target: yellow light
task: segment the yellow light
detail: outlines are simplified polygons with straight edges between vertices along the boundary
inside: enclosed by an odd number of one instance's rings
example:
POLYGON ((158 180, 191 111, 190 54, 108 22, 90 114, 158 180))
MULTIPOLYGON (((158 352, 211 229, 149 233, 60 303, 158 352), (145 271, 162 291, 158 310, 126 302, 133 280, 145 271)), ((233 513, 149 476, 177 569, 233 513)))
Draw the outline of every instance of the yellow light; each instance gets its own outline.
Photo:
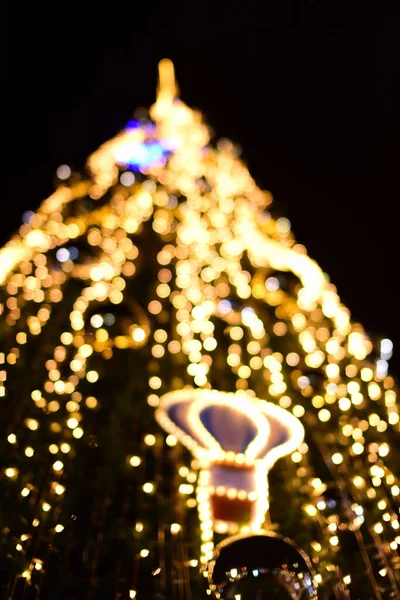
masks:
POLYGON ((175 446, 177 443, 177 437, 172 434, 171 434, 167 436, 166 440, 166 444, 171 447, 175 446))
POLYGON ((336 453, 332 455, 332 462, 337 465, 341 464, 343 462, 343 458, 342 454, 338 453, 336 453))
POLYGON ((6 476, 10 478, 16 477, 18 474, 18 469, 16 468, 10 468, 12 467, 8 468, 5 471, 6 476))
POLYGON ((146 336, 146 334, 144 330, 142 328, 138 327, 134 329, 132 333, 132 337, 135 342, 139 343, 145 340, 146 336))
POLYGON ((172 534, 178 534, 181 529, 181 525, 177 523, 172 523, 170 529, 172 534))
POLYGON ((160 344, 165 342, 167 340, 168 336, 167 332, 165 330, 159 329, 154 332, 154 338, 156 342, 160 343, 160 344))
POLYGON ((304 507, 305 512, 310 516, 316 516, 317 514, 317 510, 315 506, 309 504, 304 507))
POLYGON ((237 341, 243 338, 244 332, 242 328, 238 326, 235 326, 231 328, 230 332, 230 336, 233 340, 237 341))
POLYGON ((34 449, 31 447, 27 447, 25 450, 25 455, 28 457, 32 457, 34 454, 34 449))
POLYGON ((162 382, 160 378, 156 376, 154 376, 149 379, 149 384, 150 388, 154 389, 154 390, 158 389, 162 386, 162 382))
POLYGON ((91 345, 89 344, 84 344, 79 348, 78 353, 81 356, 85 358, 89 357, 93 352, 93 349, 91 345))
POLYGON ((49 503, 45 502, 44 503, 43 501, 42 506, 43 511, 47 512, 51 509, 51 505, 49 503))
POLYGON ((72 417, 67 420, 67 425, 70 429, 74 429, 74 428, 78 427, 79 423, 79 421, 74 417, 72 417))
POLYGON ((325 422, 329 421, 331 417, 331 414, 329 410, 327 409, 321 409, 318 414, 320 421, 325 422))
POLYGON ((144 439, 144 443, 148 446, 154 446, 156 442, 156 437, 152 434, 147 434, 144 439))
POLYGON ((292 411, 294 416, 298 418, 302 417, 305 413, 305 409, 300 405, 295 405, 292 411))
POLYGON ((15 444, 17 442, 17 438, 15 434, 13 433, 8 435, 7 439, 10 444, 15 444))
POLYGON ((82 428, 78 427, 74 429, 72 434, 74 438, 79 439, 82 437, 84 432, 82 428))
POLYGON ((62 532, 64 530, 64 526, 60 524, 57 524, 55 527, 55 531, 58 533, 62 532))
POLYGON ((146 558, 149 554, 149 550, 147 549, 143 549, 140 551, 140 555, 142 558, 146 558))
POLYGON ((349 410, 351 407, 351 403, 350 399, 346 397, 343 397, 339 399, 339 406, 340 410, 345 411, 349 410))
POLYGON ((62 462, 60 461, 55 461, 55 463, 53 463, 53 469, 56 471, 60 471, 62 470, 64 466, 62 462))
POLYGON ((383 531, 383 525, 380 523, 376 523, 374 526, 374 530, 377 534, 381 534, 383 531))
POLYGON ((378 453, 380 457, 385 457, 389 454, 390 450, 390 448, 388 444, 384 443, 382 444, 381 444, 379 448, 378 453))
POLYGON ((150 482, 146 482, 143 486, 143 491, 148 494, 151 494, 154 490, 154 484, 150 482))
POLYGON ((353 482, 354 484, 357 488, 361 488, 365 487, 365 480, 360 476, 356 476, 353 478, 353 482))
POLYGON ((95 397, 91 396, 90 396, 86 398, 85 402, 87 407, 92 409, 96 407, 98 403, 97 399, 95 397))
POLYGON ((179 488, 179 492, 184 495, 189 495, 194 492, 194 488, 193 485, 189 484, 180 484, 179 488))
POLYGON ((329 540, 330 544, 335 547, 338 546, 339 542, 339 540, 338 536, 334 535, 336 536, 332 536, 329 540))
POLYGON ((311 547, 317 552, 320 552, 322 549, 322 547, 320 543, 316 541, 315 541, 311 543, 311 547))
POLYGON ((90 383, 94 383, 98 380, 99 376, 98 372, 93 370, 92 371, 88 371, 86 378, 90 383))
POLYGON ((302 454, 299 452, 294 452, 291 456, 292 461, 296 463, 297 463, 301 462, 302 458, 302 454))
POLYGON ((132 456, 129 461, 129 462, 131 466, 136 467, 140 465, 141 464, 141 460, 140 457, 136 456, 132 456))
POLYGON ((130 599, 132 599, 136 598, 136 592, 135 590, 131 590, 130 589, 129 594, 130 599))
POLYGON ((357 442, 352 445, 352 450, 355 455, 359 455, 363 453, 364 452, 364 448, 363 444, 357 442))

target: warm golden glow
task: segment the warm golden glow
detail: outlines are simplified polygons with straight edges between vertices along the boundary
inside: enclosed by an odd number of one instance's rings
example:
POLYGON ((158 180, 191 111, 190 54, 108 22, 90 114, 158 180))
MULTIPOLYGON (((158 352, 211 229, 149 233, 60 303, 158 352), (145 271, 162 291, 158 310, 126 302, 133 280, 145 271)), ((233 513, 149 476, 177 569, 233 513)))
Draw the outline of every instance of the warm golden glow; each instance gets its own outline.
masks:
MULTIPOLYGON (((194 453, 193 464, 177 464, 178 492, 185 509, 197 508, 200 522, 202 564, 213 554, 213 531, 226 536, 240 527, 233 519, 214 518, 211 500, 248 503, 255 509, 244 528, 260 528, 268 511, 268 471, 279 457, 288 455, 287 468, 292 478, 292 493, 298 494, 301 517, 321 538, 309 541, 321 570, 320 581, 329 578, 341 547, 341 530, 359 530, 361 524, 379 540, 379 553, 391 562, 400 545, 398 514, 391 508, 399 503, 400 487, 395 441, 400 431, 400 418, 395 381, 387 372, 394 343, 386 338, 374 343, 341 302, 335 286, 294 237, 289 220, 268 211, 273 197, 258 187, 230 141, 222 140, 213 148, 203 116, 180 101, 172 61, 160 61, 157 97, 145 122, 124 130, 89 156, 86 173, 77 176, 67 164, 56 169, 60 187, 29 216, 0 253, 0 283, 3 287, 0 314, 10 335, 0 357, 0 398, 7 400, 10 381, 33 342, 39 346, 54 317, 66 306, 66 320, 43 355, 43 381, 29 389, 21 423, 10 423, 4 442, 12 458, 3 468, 3 485, 16 490, 18 501, 36 504, 39 512, 30 518, 25 535, 39 535, 43 527, 60 534, 65 526, 57 523, 68 489, 68 477, 83 445, 97 443, 93 434, 97 417, 112 400, 104 395, 102 385, 123 352, 142 356, 144 369, 136 374, 147 410, 156 409, 158 420, 167 433, 165 438, 153 428, 140 434, 137 445, 128 446, 122 467, 127 478, 138 479, 138 494, 148 502, 155 500, 160 489, 157 478, 146 472, 148 456, 179 455, 178 440, 194 453), (226 450, 202 422, 201 411, 216 402, 225 407, 233 406, 238 417, 257 433, 243 451, 226 450), (321 497, 332 482, 324 481, 313 453, 318 451, 337 487, 343 483, 356 500, 351 508, 355 515, 350 524, 321 497), (252 471, 248 486, 219 481, 213 469, 216 464, 252 471), (148 142, 160 144, 161 160, 132 169, 124 157, 144 151, 148 142), (177 426, 167 414, 168 402, 191 399, 186 417, 191 426, 190 434, 177 426), (155 279, 146 295, 129 283, 148 262, 155 279), (290 439, 262 454, 266 440, 274 438, 271 423, 287 425, 290 439), (39 485, 36 461, 52 465, 39 485), (215 392, 221 380, 232 393, 215 392), (314 446, 303 442, 303 423, 314 446), (51 435, 43 451, 38 438, 51 435), (149 245, 141 248, 144 229, 149 245), (74 209, 87 201, 92 208, 74 209)), ((178 511, 166 524, 178 541, 184 523, 178 511)), ((24 557, 24 542, 12 531, 14 553, 24 557)), ((133 530, 144 538, 148 524, 141 516, 133 530)), ((32 564, 17 575, 30 581, 32 564)), ((136 557, 146 558, 150 551, 142 546, 136 557)), ((342 576, 341 585, 350 584, 351 573, 342 576)), ((136 597, 134 581, 129 596, 136 597)))

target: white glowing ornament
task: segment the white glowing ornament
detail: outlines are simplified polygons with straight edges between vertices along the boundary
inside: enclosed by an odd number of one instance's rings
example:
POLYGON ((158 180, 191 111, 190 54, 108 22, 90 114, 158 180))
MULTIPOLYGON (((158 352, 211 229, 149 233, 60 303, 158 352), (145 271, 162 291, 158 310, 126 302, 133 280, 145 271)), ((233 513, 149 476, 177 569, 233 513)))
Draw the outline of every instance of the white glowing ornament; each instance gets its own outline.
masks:
POLYGON ((244 528, 258 530, 262 527, 268 507, 268 471, 278 459, 293 452, 303 441, 305 431, 299 420, 287 411, 272 403, 252 397, 244 393, 231 393, 200 389, 185 389, 168 393, 161 397, 156 417, 161 426, 185 445, 200 462, 200 471, 197 490, 199 517, 201 521, 212 523, 209 528, 220 533, 234 533, 244 528))

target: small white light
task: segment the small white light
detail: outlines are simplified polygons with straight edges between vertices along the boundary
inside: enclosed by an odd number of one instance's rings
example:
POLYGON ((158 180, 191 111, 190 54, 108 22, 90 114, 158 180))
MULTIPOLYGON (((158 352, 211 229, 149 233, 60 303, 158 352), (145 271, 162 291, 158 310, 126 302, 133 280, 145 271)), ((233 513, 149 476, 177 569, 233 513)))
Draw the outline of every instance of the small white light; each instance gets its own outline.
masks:
POLYGON ((56 172, 57 176, 60 180, 65 180, 69 178, 71 174, 71 170, 69 166, 65 164, 59 166, 56 172))

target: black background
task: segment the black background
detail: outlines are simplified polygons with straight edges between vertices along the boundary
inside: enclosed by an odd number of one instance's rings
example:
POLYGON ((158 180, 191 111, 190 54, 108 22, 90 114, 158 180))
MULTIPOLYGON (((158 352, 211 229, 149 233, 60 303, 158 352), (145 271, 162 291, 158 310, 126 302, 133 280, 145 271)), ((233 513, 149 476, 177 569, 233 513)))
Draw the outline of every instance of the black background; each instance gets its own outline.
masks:
POLYGON ((2 198, 0 233, 2 243, 19 227, 23 210, 34 209, 53 191, 55 169, 63 162, 81 169, 88 154, 120 130, 138 106, 149 106, 154 101, 158 60, 166 56, 174 60, 183 101, 201 109, 218 137, 228 137, 241 146, 244 159, 258 184, 274 193, 276 210, 290 219, 297 238, 328 273, 356 321, 362 322, 369 334, 393 338, 396 346, 391 369, 396 373, 400 366, 400 330, 397 295, 399 228, 398 224, 399 104, 399 16, 397 8, 373 3, 334 0, 224 1, 204 2, 90 3, 14 4, 8 14, 7 105, 5 116, 8 191, 2 198))

